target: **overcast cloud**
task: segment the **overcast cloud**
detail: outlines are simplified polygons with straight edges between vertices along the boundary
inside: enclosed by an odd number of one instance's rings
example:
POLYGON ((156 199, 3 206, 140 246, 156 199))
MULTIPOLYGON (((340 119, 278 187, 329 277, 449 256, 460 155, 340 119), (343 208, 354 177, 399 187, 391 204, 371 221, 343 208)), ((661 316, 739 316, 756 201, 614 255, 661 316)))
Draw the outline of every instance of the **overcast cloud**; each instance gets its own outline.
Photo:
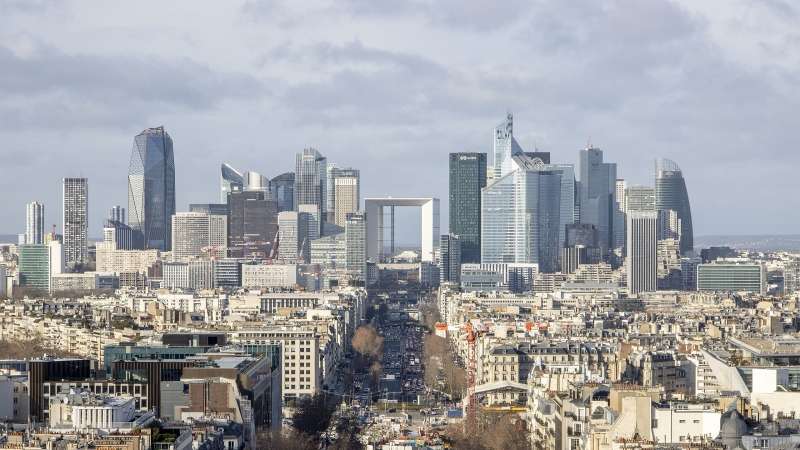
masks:
POLYGON ((126 203, 126 176, 133 136, 146 127, 164 125, 174 140, 179 211, 190 203, 217 201, 220 162, 272 176, 293 169, 294 153, 309 145, 317 148, 333 162, 362 169, 363 196, 436 196, 443 199, 442 230, 447 228, 447 153, 458 151, 491 151, 491 130, 509 110, 515 114, 515 133, 523 147, 551 151, 556 162, 573 163, 588 141, 604 150, 606 159, 618 163, 618 174, 634 183, 651 183, 654 157, 670 157, 682 167, 690 193, 696 234, 797 233, 800 154, 794 147, 800 107, 800 12, 794 1, 760 1, 527 1, 489 2, 472 0, 223 2, 189 0, 181 2, 0 1, 0 193, 0 233, 18 233, 24 230, 24 204, 35 199, 45 203, 47 224, 61 224, 61 177, 88 176, 90 185, 91 236, 99 236, 102 220, 110 206, 126 203))

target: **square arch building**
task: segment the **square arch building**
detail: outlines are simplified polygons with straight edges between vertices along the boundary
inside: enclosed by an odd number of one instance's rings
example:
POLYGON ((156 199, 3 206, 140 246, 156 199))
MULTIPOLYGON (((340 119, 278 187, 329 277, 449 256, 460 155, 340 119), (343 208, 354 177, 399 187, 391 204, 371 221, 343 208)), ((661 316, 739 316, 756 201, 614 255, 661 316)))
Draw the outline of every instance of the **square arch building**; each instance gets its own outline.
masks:
POLYGON ((367 259, 377 262, 381 262, 384 256, 385 242, 385 229, 390 229, 389 247, 394 249, 394 207, 419 207, 421 212, 421 261, 435 262, 435 256, 439 249, 440 241, 440 211, 438 198, 365 198, 365 207, 367 227, 367 259), (391 210, 389 224, 384 224, 384 210, 388 206, 391 210))

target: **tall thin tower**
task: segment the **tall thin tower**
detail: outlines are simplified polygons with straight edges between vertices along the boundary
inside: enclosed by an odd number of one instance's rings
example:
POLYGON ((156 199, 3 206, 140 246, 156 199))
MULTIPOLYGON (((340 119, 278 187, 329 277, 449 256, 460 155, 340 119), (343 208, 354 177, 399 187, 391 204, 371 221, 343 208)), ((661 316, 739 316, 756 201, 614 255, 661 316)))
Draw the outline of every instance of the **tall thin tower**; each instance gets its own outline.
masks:
POLYGON ((42 244, 44 239, 44 205, 35 201, 26 205, 26 223, 25 244, 42 244))
POLYGON ((63 178, 63 236, 65 265, 69 267, 84 264, 88 261, 88 180, 84 178, 63 178))

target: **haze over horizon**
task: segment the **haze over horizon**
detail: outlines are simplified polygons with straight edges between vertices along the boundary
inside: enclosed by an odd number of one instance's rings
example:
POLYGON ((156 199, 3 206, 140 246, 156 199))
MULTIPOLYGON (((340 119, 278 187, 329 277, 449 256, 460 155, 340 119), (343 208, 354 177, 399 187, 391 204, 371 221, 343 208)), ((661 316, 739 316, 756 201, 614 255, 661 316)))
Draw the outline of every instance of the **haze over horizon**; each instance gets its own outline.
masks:
MULTIPOLYGON (((99 236, 102 221, 111 205, 127 205, 127 172, 134 135, 151 126, 164 125, 174 140, 178 211, 186 211, 189 203, 217 202, 220 162, 270 177, 294 169, 294 153, 314 146, 333 163, 362 169, 362 196, 435 197, 442 199, 441 227, 447 229, 447 154, 459 151, 491 152, 491 132, 509 110, 515 114, 515 135, 525 150, 551 151, 553 162, 577 164, 578 151, 589 142, 605 151, 605 161, 618 163, 618 175, 635 184, 652 184, 654 158, 672 158, 682 168, 691 200, 695 235, 793 234, 800 214, 788 194, 800 188, 794 169, 800 162, 800 153, 791 151, 800 94, 796 69, 800 54, 797 5, 789 2, 644 1, 508 2, 504 9, 485 10, 483 1, 458 1, 437 9, 425 1, 407 3, 362 1, 262 2, 240 1, 236 9, 226 2, 142 2, 114 4, 39 0, 0 3, 0 152, 7 173, 0 180, 5 199, 0 215, 0 232, 11 234, 24 231, 26 202, 37 200, 46 204, 46 228, 61 223, 61 178, 71 176, 89 177, 90 236, 99 236)), ((414 240, 414 215, 403 215, 399 243, 414 240)))

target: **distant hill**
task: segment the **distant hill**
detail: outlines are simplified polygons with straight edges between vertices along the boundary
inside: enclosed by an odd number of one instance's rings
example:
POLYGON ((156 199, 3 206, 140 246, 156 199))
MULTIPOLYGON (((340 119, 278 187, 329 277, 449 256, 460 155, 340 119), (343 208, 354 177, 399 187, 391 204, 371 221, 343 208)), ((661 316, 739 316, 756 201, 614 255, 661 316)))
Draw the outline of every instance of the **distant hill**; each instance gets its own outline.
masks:
POLYGON ((742 250, 767 251, 777 251, 781 250, 790 251, 800 251, 800 235, 709 235, 707 236, 696 236, 694 240, 694 244, 697 249, 707 248, 711 246, 726 246, 742 250))

